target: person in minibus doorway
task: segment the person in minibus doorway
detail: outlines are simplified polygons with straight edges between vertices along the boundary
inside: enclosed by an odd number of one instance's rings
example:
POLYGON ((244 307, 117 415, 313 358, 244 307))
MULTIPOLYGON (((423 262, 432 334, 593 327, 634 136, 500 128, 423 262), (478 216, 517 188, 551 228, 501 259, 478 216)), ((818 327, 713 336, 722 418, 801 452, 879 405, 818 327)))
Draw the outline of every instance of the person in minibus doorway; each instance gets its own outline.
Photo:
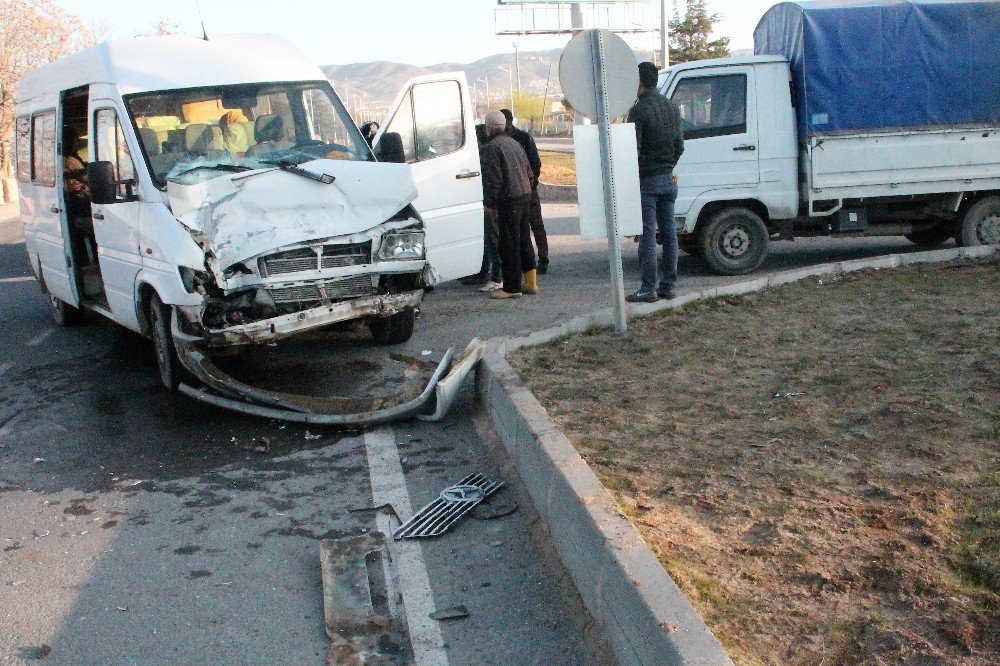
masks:
POLYGON ((549 251, 546 233, 542 216, 538 187, 541 170, 541 161, 534 138, 527 132, 516 127, 513 122, 513 113, 508 109, 501 109, 507 122, 506 132, 520 144, 525 151, 532 172, 532 188, 529 223, 537 250, 537 268, 538 274, 543 275, 547 272, 549 261, 549 251))
POLYGON ((535 254, 531 239, 530 226, 531 172, 527 157, 521 146, 505 132, 506 118, 498 111, 490 111, 485 118, 487 141, 481 154, 484 206, 497 211, 499 234, 499 252, 504 287, 491 293, 491 299, 505 299, 520 297, 523 293, 538 294, 535 254))
POLYGON ((676 106, 657 91, 658 69, 652 62, 643 62, 638 65, 640 82, 637 101, 629 112, 627 121, 635 125, 637 141, 643 230, 638 249, 641 277, 639 290, 625 297, 627 302, 654 302, 661 298, 673 298, 677 274, 678 243, 674 217, 674 207, 678 189, 672 172, 684 150, 684 145, 679 112, 676 106), (663 245, 663 253, 658 276, 657 255, 657 232, 663 245))

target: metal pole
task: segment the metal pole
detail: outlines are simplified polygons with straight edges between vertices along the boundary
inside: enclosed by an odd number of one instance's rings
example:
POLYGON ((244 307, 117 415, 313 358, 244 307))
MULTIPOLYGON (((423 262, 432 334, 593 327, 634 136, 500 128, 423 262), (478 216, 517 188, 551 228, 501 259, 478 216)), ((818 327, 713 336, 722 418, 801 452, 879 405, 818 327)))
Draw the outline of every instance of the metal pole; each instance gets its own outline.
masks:
POLYGON ((611 157, 611 121, 608 110, 607 83, 603 51, 603 36, 600 30, 590 30, 590 34, 596 91, 600 145, 609 254, 609 261, 611 278, 615 328, 617 332, 624 333, 627 329, 622 259, 617 212, 614 197, 615 188, 614 167, 611 157))
POLYGON ((516 41, 513 43, 515 52, 515 59, 516 79, 518 96, 520 97, 521 89, 521 82, 519 60, 519 43, 520 42, 516 41))
POLYGON ((661 9, 661 24, 660 28, 661 42, 661 68, 665 68, 669 66, 669 36, 668 15, 667 10, 668 0, 662 0, 661 9))

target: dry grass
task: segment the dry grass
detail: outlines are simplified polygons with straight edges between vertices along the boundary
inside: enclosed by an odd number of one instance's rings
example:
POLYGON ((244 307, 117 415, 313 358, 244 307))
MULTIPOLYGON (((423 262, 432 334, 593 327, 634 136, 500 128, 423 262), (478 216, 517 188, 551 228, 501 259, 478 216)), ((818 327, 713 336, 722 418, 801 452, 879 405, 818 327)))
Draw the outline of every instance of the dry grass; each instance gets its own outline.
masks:
POLYGON ((519 352, 511 362, 616 497, 628 517, 740 664, 923 663, 1000 664, 1000 262, 993 262, 910 268, 801 283, 759 294, 692 305, 685 311, 633 322, 625 337, 602 331, 519 352))
POLYGON ((576 185, 576 171, 574 153, 548 152, 539 152, 542 163, 540 181, 545 183, 559 185, 576 185))

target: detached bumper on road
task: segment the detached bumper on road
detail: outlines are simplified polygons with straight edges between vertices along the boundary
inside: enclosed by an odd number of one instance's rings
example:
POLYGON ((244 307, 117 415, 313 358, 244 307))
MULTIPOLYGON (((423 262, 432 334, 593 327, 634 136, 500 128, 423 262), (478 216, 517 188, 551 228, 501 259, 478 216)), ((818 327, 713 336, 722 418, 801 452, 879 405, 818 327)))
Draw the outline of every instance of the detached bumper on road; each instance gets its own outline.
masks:
POLYGON ((198 388, 185 384, 179 385, 179 391, 202 402, 249 415, 285 421, 324 425, 365 426, 416 417, 436 421, 444 417, 457 395, 459 386, 480 359, 482 352, 478 339, 472 341, 457 363, 453 367, 454 349, 449 349, 436 365, 420 359, 398 355, 393 359, 408 365, 400 390, 391 396, 356 397, 318 397, 278 392, 251 386, 229 375, 216 366, 202 348, 202 340, 179 331, 176 313, 173 318, 173 333, 179 359, 183 365, 204 387, 198 388))

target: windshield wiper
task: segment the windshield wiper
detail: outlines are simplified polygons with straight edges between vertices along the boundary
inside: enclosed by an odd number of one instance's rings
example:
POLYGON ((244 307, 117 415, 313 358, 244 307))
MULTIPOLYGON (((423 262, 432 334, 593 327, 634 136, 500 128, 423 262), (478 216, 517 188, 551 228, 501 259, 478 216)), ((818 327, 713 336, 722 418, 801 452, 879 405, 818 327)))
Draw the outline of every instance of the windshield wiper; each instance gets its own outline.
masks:
POLYGON ((331 184, 335 181, 335 177, 331 175, 318 173, 299 167, 296 163, 289 160, 275 159, 265 159, 260 161, 267 164, 271 164, 276 166, 282 170, 319 182, 326 184, 331 184))
POLYGON ((251 170, 255 167, 225 163, 220 164, 199 164, 183 170, 169 176, 168 179, 175 178, 187 173, 201 169, 209 169, 233 172, 241 172, 251 170))

